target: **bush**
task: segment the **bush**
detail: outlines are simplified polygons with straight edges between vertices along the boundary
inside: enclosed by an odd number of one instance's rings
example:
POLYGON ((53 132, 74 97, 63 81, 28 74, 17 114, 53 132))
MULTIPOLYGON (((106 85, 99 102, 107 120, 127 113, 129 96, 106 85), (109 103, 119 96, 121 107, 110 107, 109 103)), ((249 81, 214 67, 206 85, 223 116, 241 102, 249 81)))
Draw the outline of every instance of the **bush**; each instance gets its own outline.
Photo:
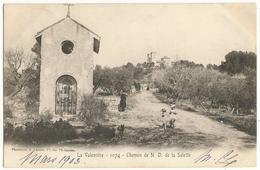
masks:
POLYGON ((26 121, 25 126, 19 126, 15 128, 13 128, 13 133, 11 133, 12 126, 8 125, 5 129, 5 134, 10 136, 9 134, 13 134, 11 136, 14 140, 18 142, 21 142, 33 144, 45 144, 57 142, 64 140, 70 140, 77 137, 76 131, 75 130, 72 125, 70 125, 68 121, 63 121, 65 120, 59 119, 60 120, 54 122, 48 121, 41 119, 31 122, 27 122, 26 121))
POLYGON ((203 102, 209 102, 211 106, 215 108, 220 107, 225 107, 231 109, 241 110, 243 112, 247 112, 252 109, 255 109, 256 105, 256 85, 255 70, 249 70, 245 79, 243 76, 231 76, 226 73, 222 73, 216 70, 212 70, 206 69, 202 67, 196 67, 192 68, 184 66, 180 66, 176 65, 176 66, 162 70, 155 71, 153 75, 153 80, 160 93, 164 94, 167 98, 180 99, 189 99, 194 105, 199 105, 203 102))
POLYGON ((131 86, 134 85, 134 82, 143 79, 145 72, 143 68, 139 65, 135 66, 131 63, 127 63, 127 64, 120 67, 109 68, 107 67, 102 68, 101 66, 97 65, 93 72, 93 86, 94 84, 93 91, 94 93, 100 89, 107 94, 120 94, 121 91, 128 92, 128 94, 131 90, 131 86))
POLYGON ((108 111, 107 106, 107 104, 103 101, 105 100, 95 98, 93 95, 88 95, 90 96, 84 95, 82 99, 79 115, 80 119, 84 121, 89 124, 93 124, 98 123, 103 120, 104 116, 107 112, 108 111))
POLYGON ((43 120, 45 122, 51 121, 53 117, 53 114, 48 110, 44 110, 43 113, 42 112, 39 116, 40 120, 43 120))
POLYGON ((12 138, 14 133, 14 126, 10 123, 8 122, 4 124, 4 140, 8 140, 12 138))
POLYGON ((231 116, 227 117, 227 120, 231 122, 230 123, 238 129, 242 131, 244 131, 251 135, 257 136, 256 135, 256 128, 257 130, 256 123, 256 117, 251 115, 249 116, 231 116))
POLYGON ((115 137, 115 128, 114 128, 110 126, 98 124, 94 126, 93 129, 87 131, 83 131, 81 134, 82 137, 86 139, 90 139, 92 138, 96 140, 94 141, 99 140, 110 140, 115 137))
POLYGON ((139 92, 141 89, 141 84, 138 82, 134 82, 134 86, 136 91, 139 92))
POLYGON ((5 104, 4 107, 4 117, 7 118, 7 117, 11 118, 12 116, 12 112, 9 106, 10 105, 5 104))
POLYGON ((219 67, 220 71, 227 72, 227 73, 232 75, 243 72, 245 68, 250 68, 256 70, 256 57, 257 57, 255 53, 251 52, 235 51, 231 51, 233 52, 229 52, 225 57, 225 61, 221 63, 221 64, 219 67))
POLYGON ((224 123, 233 125, 233 126, 239 130, 243 131, 251 135, 256 136, 256 129, 257 129, 256 124, 256 122, 257 124, 255 115, 238 116, 226 115, 222 115, 224 114, 220 115, 210 116, 210 118, 220 121, 222 121, 224 123))

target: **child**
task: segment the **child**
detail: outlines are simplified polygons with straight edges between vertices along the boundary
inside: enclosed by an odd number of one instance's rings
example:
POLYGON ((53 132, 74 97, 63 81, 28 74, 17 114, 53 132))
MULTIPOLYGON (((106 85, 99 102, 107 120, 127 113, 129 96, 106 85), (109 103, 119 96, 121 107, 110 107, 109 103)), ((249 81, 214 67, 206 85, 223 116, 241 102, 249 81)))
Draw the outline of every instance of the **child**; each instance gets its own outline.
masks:
POLYGON ((161 110, 161 115, 163 123, 163 127, 165 133, 166 132, 167 124, 166 110, 167 109, 163 108, 161 110))
POLYGON ((174 128, 175 126, 176 117, 177 113, 176 114, 175 109, 176 107, 174 102, 170 107, 171 109, 169 113, 169 123, 168 127, 170 128, 174 128))

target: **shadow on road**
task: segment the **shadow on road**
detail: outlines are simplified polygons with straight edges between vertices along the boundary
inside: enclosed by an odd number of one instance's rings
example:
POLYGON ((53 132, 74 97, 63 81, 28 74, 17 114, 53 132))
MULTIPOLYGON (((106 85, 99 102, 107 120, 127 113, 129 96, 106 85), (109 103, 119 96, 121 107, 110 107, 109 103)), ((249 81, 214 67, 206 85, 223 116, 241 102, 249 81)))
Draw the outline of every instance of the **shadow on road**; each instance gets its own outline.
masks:
POLYGON ((200 133, 187 133, 178 128, 174 129, 168 129, 166 133, 164 133, 163 129, 158 127, 159 128, 138 128, 126 127, 126 133, 123 139, 118 143, 145 147, 151 147, 155 148, 168 147, 189 148, 189 149, 196 148, 201 147, 199 148, 218 147, 217 143, 218 143, 224 140, 224 138, 223 137, 219 137, 212 135, 200 133))

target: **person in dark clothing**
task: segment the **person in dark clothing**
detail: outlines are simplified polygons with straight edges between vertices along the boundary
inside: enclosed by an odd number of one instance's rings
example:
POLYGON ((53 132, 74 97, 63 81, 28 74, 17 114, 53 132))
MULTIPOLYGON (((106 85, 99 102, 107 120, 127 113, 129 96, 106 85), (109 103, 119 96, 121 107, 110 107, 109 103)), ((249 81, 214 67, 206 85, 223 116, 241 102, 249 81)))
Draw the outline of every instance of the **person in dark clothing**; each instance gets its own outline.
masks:
POLYGON ((122 112, 124 112, 126 107, 126 102, 127 94, 124 92, 122 92, 120 97, 120 101, 118 110, 122 112))

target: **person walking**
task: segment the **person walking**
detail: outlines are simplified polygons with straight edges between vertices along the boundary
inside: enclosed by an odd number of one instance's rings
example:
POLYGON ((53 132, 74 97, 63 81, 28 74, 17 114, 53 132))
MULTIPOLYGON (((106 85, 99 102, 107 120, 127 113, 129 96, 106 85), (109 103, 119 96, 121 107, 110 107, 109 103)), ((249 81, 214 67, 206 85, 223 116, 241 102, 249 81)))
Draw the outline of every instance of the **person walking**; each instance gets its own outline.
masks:
POLYGON ((126 107, 126 103, 127 93, 122 91, 120 97, 120 101, 118 110, 121 112, 124 112, 126 107))

